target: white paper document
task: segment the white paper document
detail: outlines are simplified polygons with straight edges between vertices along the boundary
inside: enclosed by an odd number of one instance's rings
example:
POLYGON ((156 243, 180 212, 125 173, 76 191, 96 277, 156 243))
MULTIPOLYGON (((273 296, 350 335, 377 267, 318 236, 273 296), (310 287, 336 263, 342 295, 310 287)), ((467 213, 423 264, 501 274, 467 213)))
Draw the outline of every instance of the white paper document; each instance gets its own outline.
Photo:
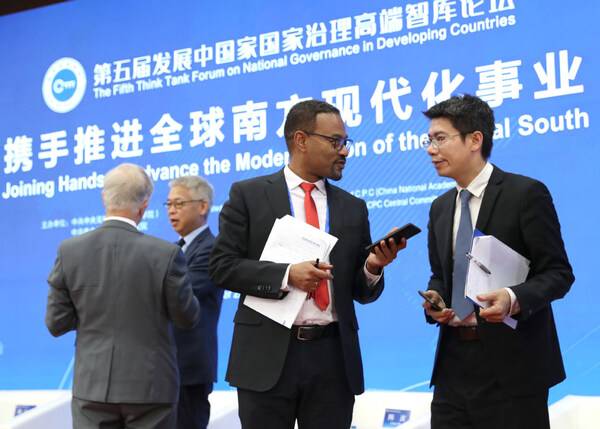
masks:
MULTIPOLYGON (((480 307, 488 307, 488 303, 477 300, 477 295, 482 294, 506 287, 510 287, 524 282, 529 272, 530 261, 493 236, 488 235, 474 237, 470 254, 472 256, 470 260, 465 287, 465 295, 480 307)), ((517 324, 516 320, 507 316, 503 321, 514 330, 517 324)))
MULTIPOLYGON (((337 242, 337 238, 289 215, 276 219, 259 260, 293 264, 310 260, 315 261, 317 258, 322 261, 328 260, 331 251, 337 242)), ((290 329, 306 298, 307 293, 291 286, 289 292, 282 300, 246 296, 243 304, 290 329)))

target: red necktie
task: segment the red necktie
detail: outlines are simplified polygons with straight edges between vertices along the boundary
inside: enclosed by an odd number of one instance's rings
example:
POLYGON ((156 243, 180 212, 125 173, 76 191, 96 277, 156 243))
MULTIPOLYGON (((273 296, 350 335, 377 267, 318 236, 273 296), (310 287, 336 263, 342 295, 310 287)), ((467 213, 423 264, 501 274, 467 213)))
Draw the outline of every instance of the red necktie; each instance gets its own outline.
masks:
MULTIPOLYGON (((300 186, 305 193, 304 203, 306 222, 314 227, 319 228, 319 224, 318 215, 315 203, 310 192, 315 188, 315 184, 303 182, 300 186)), ((322 279, 314 293, 314 302, 321 311, 325 311, 329 304, 329 293, 326 279, 322 279)))

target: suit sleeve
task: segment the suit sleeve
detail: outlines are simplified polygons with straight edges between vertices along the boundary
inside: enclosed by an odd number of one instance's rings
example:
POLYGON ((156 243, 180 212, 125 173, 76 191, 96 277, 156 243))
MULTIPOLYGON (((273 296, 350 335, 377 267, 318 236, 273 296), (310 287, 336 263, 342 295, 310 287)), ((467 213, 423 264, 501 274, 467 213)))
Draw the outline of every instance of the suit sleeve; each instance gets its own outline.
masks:
MULTIPOLYGON (((435 214, 434 216, 435 202, 430 208, 428 227, 428 252, 431 271, 430 279, 428 285, 428 290, 435 290, 446 302, 446 293, 443 280, 443 271, 442 264, 439 257, 439 252, 437 247, 438 239, 435 234, 434 222, 435 214)), ((432 324, 437 323, 434 319, 425 314, 427 322, 432 324)))
POLYGON ((208 264, 211 247, 205 246, 195 252, 193 256, 188 262, 188 276, 193 289, 194 295, 199 299, 203 298, 212 294, 217 290, 216 287, 210 278, 208 272, 208 264))
POLYGON ((520 229, 531 261, 529 278, 522 284, 512 287, 520 306, 521 311, 518 316, 521 320, 525 320, 538 311, 547 306, 554 300, 561 298, 568 292, 574 280, 574 276, 562 240, 559 221, 549 192, 545 185, 535 180, 524 194, 528 197, 522 199, 520 214, 520 229))
POLYGON ((428 252, 431 270, 431 275, 428 286, 428 290, 433 290, 439 293, 443 298, 445 295, 445 290, 443 280, 443 271, 442 264, 439 257, 439 252, 437 247, 438 239, 435 234, 434 221, 434 204, 431 205, 428 226, 428 252))
POLYGON ((355 262, 356 270, 354 278, 355 282, 353 288, 353 299, 360 303, 364 304, 372 302, 379 298, 384 289, 384 278, 383 273, 379 280, 374 285, 368 285, 365 273, 365 263, 369 253, 365 248, 371 243, 370 226, 368 218, 368 211, 365 202, 361 200, 361 241, 358 254, 357 261, 355 262))
POLYGON ((164 288, 165 300, 169 318, 178 327, 184 329, 193 327, 198 321, 200 314, 199 304, 193 293, 192 288, 186 273, 186 264, 184 255, 180 249, 174 249, 165 279, 164 288))
POLYGON ((280 299, 284 296, 281 287, 288 264, 284 264, 258 260, 249 258, 249 237, 252 220, 250 218, 245 196, 239 183, 234 183, 231 188, 229 198, 221 210, 219 222, 219 233, 212 251, 209 264, 209 274, 217 286, 236 292, 264 298, 280 299))
POLYGON ((50 287, 47 302, 47 307, 45 319, 46 326, 51 334, 56 337, 76 329, 78 320, 76 310, 70 296, 69 291, 66 285, 63 271, 61 253, 59 248, 56 260, 47 280, 50 287))

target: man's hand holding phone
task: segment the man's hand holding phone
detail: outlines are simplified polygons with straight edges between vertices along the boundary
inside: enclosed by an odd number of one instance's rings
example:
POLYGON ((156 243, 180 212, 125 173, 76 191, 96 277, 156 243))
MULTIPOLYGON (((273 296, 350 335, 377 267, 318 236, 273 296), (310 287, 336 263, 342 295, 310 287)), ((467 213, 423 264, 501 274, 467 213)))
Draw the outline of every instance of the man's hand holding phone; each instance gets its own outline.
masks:
POLYGON ((393 261, 396 257, 398 252, 406 247, 407 243, 405 238, 400 238, 398 243, 393 238, 391 239, 383 240, 373 247, 366 260, 366 267, 369 272, 376 275, 380 273, 382 269, 393 261))
POLYGON ((447 324, 453 318, 455 314, 453 310, 446 307, 444 302, 440 295, 435 290, 430 290, 426 291, 417 291, 425 300, 422 305, 426 312, 426 314, 440 324, 447 324))
POLYGON ((394 228, 387 234, 383 237, 377 240, 364 249, 370 252, 375 253, 377 249, 381 250, 385 245, 389 246, 392 242, 403 247, 400 248, 404 248, 406 245, 406 240, 421 232, 421 229, 411 223, 405 225, 400 228, 394 228))
POLYGON ((394 228, 385 236, 369 245, 364 249, 370 252, 366 261, 366 267, 369 272, 376 275, 381 273, 382 268, 389 264, 395 259, 398 252, 406 247, 408 238, 412 237, 420 232, 419 228, 412 224, 407 224, 400 228, 394 228))

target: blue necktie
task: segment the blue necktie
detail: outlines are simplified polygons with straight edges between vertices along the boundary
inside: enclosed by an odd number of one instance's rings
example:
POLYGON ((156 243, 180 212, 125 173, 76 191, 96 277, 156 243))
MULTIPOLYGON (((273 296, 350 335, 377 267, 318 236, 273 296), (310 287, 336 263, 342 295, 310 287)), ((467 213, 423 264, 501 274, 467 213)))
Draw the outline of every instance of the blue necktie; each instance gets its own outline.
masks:
POLYGON ((454 257, 452 296, 451 307, 461 321, 474 311, 472 302, 464 296, 466 277, 467 274, 468 260, 465 253, 470 252, 473 232, 471 217, 468 203, 472 195, 468 190, 464 189, 460 191, 461 211, 461 215, 456 239, 454 257))

